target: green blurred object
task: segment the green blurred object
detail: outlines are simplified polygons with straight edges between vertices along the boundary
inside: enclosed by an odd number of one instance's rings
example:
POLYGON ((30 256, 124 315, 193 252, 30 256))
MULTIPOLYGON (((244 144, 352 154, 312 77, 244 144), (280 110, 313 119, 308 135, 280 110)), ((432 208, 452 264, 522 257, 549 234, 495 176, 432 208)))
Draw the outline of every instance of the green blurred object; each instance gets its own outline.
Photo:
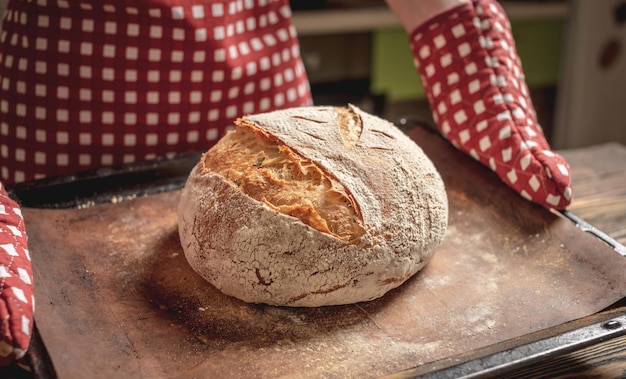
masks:
MULTIPOLYGON (((372 61, 371 92, 377 95, 384 95, 389 102, 405 101, 424 98, 424 91, 414 65, 408 42, 408 38, 404 30, 399 28, 375 31, 372 38, 372 61)), ((528 87, 542 87, 556 85, 559 77, 560 62, 565 23, 561 18, 554 20, 533 20, 512 22, 512 27, 517 49, 521 59, 528 87)))

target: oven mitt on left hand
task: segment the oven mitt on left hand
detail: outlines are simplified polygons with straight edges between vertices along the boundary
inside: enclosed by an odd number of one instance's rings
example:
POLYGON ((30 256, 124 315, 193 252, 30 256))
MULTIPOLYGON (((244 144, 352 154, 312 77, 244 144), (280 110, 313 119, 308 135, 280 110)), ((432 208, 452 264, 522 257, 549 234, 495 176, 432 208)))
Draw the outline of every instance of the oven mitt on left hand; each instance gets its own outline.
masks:
POLYGON ((28 250, 24 222, 19 206, 13 200, 9 198, 4 188, 0 182, 0 366, 7 366, 17 359, 23 358, 29 345, 33 327, 34 298, 31 263, 28 250))
POLYGON ((508 19, 501 6, 494 0, 473 0, 442 13, 416 28, 410 35, 411 49, 436 122, 444 137, 460 150, 468 154, 495 172, 505 183, 526 199, 548 208, 565 209, 570 202, 572 195, 570 170, 566 160, 552 151, 537 120, 525 81, 520 60, 516 50, 508 19))

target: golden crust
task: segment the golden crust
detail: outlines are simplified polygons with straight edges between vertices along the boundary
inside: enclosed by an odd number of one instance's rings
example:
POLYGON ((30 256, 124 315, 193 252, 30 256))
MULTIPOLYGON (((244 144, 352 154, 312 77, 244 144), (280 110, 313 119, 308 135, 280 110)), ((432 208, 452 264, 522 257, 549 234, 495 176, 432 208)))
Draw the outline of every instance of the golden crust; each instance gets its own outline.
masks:
POLYGON ((202 157, 203 170, 221 175, 232 185, 254 199, 263 202, 277 211, 297 218, 321 232, 327 233, 346 241, 357 240, 364 232, 362 222, 346 189, 331 175, 322 171, 315 163, 298 155, 287 146, 269 137, 256 127, 243 123, 238 125, 236 130, 229 133, 202 157))

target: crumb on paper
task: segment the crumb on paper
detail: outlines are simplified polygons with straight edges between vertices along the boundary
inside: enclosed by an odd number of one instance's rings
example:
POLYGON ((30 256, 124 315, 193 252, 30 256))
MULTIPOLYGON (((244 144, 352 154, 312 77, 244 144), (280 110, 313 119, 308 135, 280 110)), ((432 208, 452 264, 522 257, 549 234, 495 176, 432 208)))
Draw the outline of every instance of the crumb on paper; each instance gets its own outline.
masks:
POLYGON ((95 202, 90 200, 84 203, 78 204, 77 208, 79 209, 83 209, 91 207, 95 205, 95 202))
MULTIPOLYGON (((137 194, 131 194, 133 195, 115 196, 114 196, 109 199, 109 203, 115 204, 120 203, 127 200, 132 200, 137 198, 137 194)), ((92 200, 88 200, 88 201, 81 203, 77 205, 77 209, 84 209, 92 207, 96 205, 97 204, 96 202, 92 200)))
POLYGON ((115 196, 111 198, 110 202, 115 204, 126 200, 131 200, 137 198, 137 195, 135 194, 131 194, 133 195, 121 196, 115 196))

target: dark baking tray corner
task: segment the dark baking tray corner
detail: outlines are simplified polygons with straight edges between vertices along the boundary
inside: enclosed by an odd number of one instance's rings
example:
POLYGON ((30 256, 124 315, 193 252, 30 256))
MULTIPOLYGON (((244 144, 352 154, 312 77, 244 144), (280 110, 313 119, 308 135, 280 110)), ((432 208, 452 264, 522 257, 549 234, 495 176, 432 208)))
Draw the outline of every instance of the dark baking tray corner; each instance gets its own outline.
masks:
POLYGON ((86 171, 73 175, 46 178, 7 186, 7 193, 24 207, 41 208, 72 208, 101 203, 132 197, 136 197, 179 189, 183 187, 190 171, 199 160, 203 152, 192 152, 165 158, 158 158, 148 161, 86 171))

